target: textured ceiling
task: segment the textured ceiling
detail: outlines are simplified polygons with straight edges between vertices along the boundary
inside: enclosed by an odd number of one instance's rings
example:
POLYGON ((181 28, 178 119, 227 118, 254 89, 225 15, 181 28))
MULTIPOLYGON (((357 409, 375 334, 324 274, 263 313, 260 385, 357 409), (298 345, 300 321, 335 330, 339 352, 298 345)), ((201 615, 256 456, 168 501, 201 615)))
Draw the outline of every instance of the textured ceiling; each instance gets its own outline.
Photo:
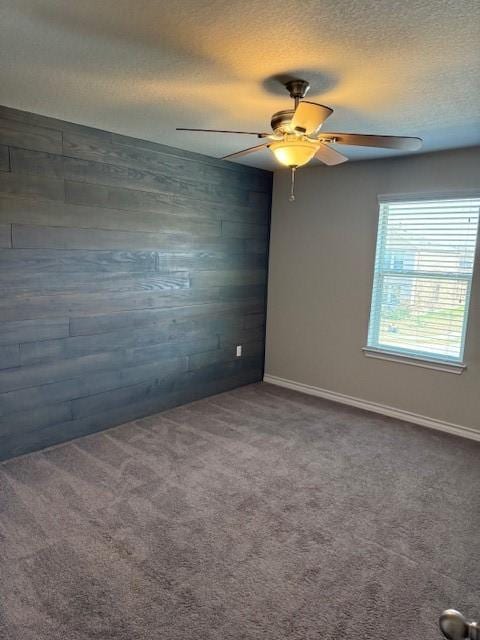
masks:
MULTIPOLYGON (((175 126, 256 130, 268 130, 271 113, 291 106, 290 98, 274 77, 291 74, 309 79, 313 87, 308 97, 335 108, 324 130, 413 135, 425 138, 424 151, 480 144, 480 2, 476 0, 253 0, 2 0, 0 7, 0 52, 1 68, 0 103, 6 105, 212 155, 219 156, 257 143, 255 137, 176 133, 175 126)), ((354 159, 380 157, 393 152, 345 148, 341 150, 354 159)), ((274 168, 268 151, 243 160, 251 165, 274 168)))

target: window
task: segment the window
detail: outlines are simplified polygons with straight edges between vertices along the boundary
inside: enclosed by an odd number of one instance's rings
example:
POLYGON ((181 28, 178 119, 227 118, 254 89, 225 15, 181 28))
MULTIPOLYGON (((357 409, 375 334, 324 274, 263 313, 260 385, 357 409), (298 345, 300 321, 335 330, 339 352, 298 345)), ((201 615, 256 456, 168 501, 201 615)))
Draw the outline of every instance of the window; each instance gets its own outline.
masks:
POLYGON ((407 357, 451 363, 462 363, 468 312, 479 220, 480 197, 474 198, 449 198, 409 201, 381 201, 380 209, 374 276, 367 349, 407 357))

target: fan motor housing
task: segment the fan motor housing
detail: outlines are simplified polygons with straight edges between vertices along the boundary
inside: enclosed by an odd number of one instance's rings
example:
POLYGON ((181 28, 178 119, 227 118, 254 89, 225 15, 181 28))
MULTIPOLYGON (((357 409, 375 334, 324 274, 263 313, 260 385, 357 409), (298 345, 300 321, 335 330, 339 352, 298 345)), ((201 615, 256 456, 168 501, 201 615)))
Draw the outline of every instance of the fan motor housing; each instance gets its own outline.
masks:
POLYGON ((294 114, 295 110, 293 109, 287 109, 289 110, 284 110, 274 113, 271 118, 271 126, 273 131, 278 134, 282 134, 290 132, 289 126, 294 114))

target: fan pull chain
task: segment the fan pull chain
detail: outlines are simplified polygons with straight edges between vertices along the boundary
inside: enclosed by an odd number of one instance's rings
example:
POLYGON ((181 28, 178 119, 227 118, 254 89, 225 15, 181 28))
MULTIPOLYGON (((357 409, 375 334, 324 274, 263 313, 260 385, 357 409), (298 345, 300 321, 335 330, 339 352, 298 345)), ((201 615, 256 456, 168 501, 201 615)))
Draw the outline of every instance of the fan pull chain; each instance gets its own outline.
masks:
POLYGON ((291 169, 291 187, 289 199, 291 202, 295 201, 295 195, 294 191, 295 187, 295 175, 296 167, 292 166, 291 169))

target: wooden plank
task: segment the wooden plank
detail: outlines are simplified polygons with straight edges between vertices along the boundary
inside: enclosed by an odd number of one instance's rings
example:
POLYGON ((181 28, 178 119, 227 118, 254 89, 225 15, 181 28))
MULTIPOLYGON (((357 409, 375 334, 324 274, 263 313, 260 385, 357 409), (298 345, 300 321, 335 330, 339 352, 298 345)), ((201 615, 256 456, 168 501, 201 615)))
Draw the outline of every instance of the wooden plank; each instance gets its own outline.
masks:
POLYGON ((10 437, 23 438, 25 434, 40 428, 67 421, 72 419, 71 402, 61 403, 41 406, 34 409, 12 413, 0 418, 0 443, 3 438, 10 437))
MULTIPOLYGON (((188 366, 189 370, 196 370, 217 363, 231 362, 237 360, 236 351, 236 345, 229 345, 229 346, 210 351, 190 355, 188 359, 188 366)), ((251 358, 258 356, 259 367, 263 361, 264 345, 263 339, 255 341, 247 342, 242 343, 242 358, 251 358)))
POLYGON ((217 393, 222 389, 223 380, 236 375, 244 371, 260 370, 263 366, 259 364, 258 357, 254 356, 247 358, 239 358, 235 360, 221 363, 216 363, 193 370, 189 370, 177 377, 174 384, 175 389, 193 388, 197 385, 210 381, 218 381, 217 393))
POLYGON ((108 314, 98 314, 72 317, 70 321, 70 335, 85 335, 104 332, 126 328, 144 327, 157 322, 175 320, 188 317, 205 318, 216 317, 223 315, 233 314, 240 316, 249 313, 264 312, 264 300, 255 302, 245 301, 222 303, 213 302, 213 303, 185 306, 162 309, 151 309, 129 310, 108 314))
POLYGON ((111 313, 122 310, 175 307, 207 303, 217 301, 264 297, 255 287, 239 287, 233 288, 223 287, 221 292, 218 288, 205 289, 145 292, 120 292, 112 296, 107 296, 103 293, 91 293, 25 296, 21 294, 9 296, 8 300, 0 297, 0 317, 5 321, 52 317, 50 316, 111 313))
POLYGON ((249 238, 244 240, 245 251, 249 254, 251 253, 255 254, 268 255, 268 243, 265 238, 249 238))
MULTIPOLYGON (((161 347, 167 343, 173 346, 175 354, 189 354, 188 348, 196 352, 199 343, 203 351, 205 344, 217 346, 217 338, 227 345, 234 342, 259 339, 264 337, 264 329, 263 325, 248 330, 244 330, 244 317, 233 314, 225 314, 217 316, 204 315, 187 318, 176 318, 139 327, 101 333, 67 337, 63 339, 45 340, 20 345, 20 357, 22 365, 31 365, 51 361, 80 357, 94 353, 118 350, 120 344, 122 349, 146 346, 161 347)), ((142 357, 149 355, 146 350, 142 357)))
POLYGON ((184 233, 172 234, 152 233, 83 229, 60 227, 47 227, 32 225, 14 225, 13 234, 14 238, 13 243, 14 248, 23 248, 82 249, 96 251, 114 249, 128 249, 133 251, 154 250, 160 253, 171 252, 182 254, 195 252, 199 255, 224 257, 235 254, 243 253, 244 249, 243 241, 239 239, 228 239, 212 236, 205 237, 184 233))
POLYGON ((229 238, 245 238, 266 239, 268 236, 268 226, 263 224, 253 224, 242 222, 235 222, 224 220, 222 222, 222 236, 229 238))
POLYGON ((240 206, 247 206, 250 202, 252 193, 227 182, 221 185, 189 179, 183 176, 171 177, 149 171, 116 166, 97 162, 64 157, 64 173, 66 180, 120 187, 165 194, 182 194, 196 199, 240 206))
MULTIPOLYGON (((218 301, 230 301, 246 299, 251 299, 264 300, 265 298, 266 289, 265 285, 233 285, 229 286, 225 286, 219 287, 218 294, 218 301)), ((201 291, 196 289, 192 289, 192 292, 201 291)))
POLYGON ((10 279, 20 273, 25 274, 26 272, 35 274, 42 273, 60 274, 83 272, 101 273, 106 272, 144 272, 156 270, 156 253, 149 251, 81 251, 69 250, 15 249, 4 250, 0 249, 0 282, 10 279))
POLYGON ((255 172, 233 171, 229 165, 225 164, 214 165, 204 162, 199 162, 198 157, 181 156, 172 154, 171 150, 151 149, 100 139, 94 135, 81 135, 66 131, 64 135, 64 155, 75 158, 154 172, 173 178, 183 175, 199 180, 222 185, 232 183, 243 188, 271 191, 271 180, 269 173, 255 172))
POLYGON ((264 327, 265 323, 266 315, 265 312, 255 313, 245 315, 244 324, 245 328, 248 329, 259 327, 264 327))
POLYGON ((273 172, 254 168, 249 166, 236 163, 231 163, 220 158, 216 158, 199 153, 169 146, 148 140, 136 138, 115 133, 111 133, 110 139, 112 143, 140 150, 151 150, 168 154, 174 157, 185 158, 197 163, 207 164, 211 166, 227 170, 233 173, 244 175, 249 175, 255 173, 261 174, 267 179, 273 180, 273 172))
POLYGON ((0 117, 0 143, 4 145, 12 146, 51 153, 62 154, 62 135, 60 131, 25 122, 16 121, 2 117, 0 117))
MULTIPOLYGON (((200 266, 228 265, 228 257, 232 257, 232 264, 236 263, 237 255, 236 251, 242 250, 241 241, 210 241, 206 239, 201 242, 189 241, 171 246, 168 253, 151 251, 72 250, 24 249, 15 248, 8 251, 0 250, 0 279, 3 272, 9 270, 18 272, 27 270, 42 271, 59 271, 63 272, 92 271, 99 273, 106 271, 133 272, 157 271, 161 273, 169 271, 187 271, 183 267, 174 268, 161 258, 177 249, 179 257, 190 256, 200 266)), ((251 254, 242 259, 244 266, 248 266, 250 259, 255 266, 257 260, 265 263, 265 257, 257 258, 251 254)))
POLYGON ((183 357, 192 354, 214 349, 218 347, 218 338, 214 335, 208 335, 205 337, 197 337, 192 340, 183 339, 146 346, 129 348, 125 350, 125 362, 128 367, 135 366, 139 363, 154 361, 158 363, 165 359, 183 357))
POLYGON ((38 365, 18 367, 14 369, 0 371, 0 394, 13 390, 49 384, 56 381, 69 379, 91 373, 114 368, 121 365, 124 360, 124 352, 119 351, 88 355, 81 357, 38 365))
POLYGON ((20 248, 83 249, 90 250, 109 250, 113 249, 144 250, 158 250, 165 246, 178 245, 179 249, 188 246, 189 239, 198 240, 194 226, 193 232, 173 234, 136 232, 132 231, 119 231, 96 229, 83 229, 63 227, 51 227, 13 224, 13 248, 20 248))
POLYGON ((73 401, 72 408, 74 418, 92 415, 112 409, 120 405, 126 405, 139 402, 154 397, 177 390, 192 388, 196 386, 200 379, 201 383, 217 381, 217 385, 213 387, 214 391, 223 390, 224 379, 229 373, 237 374, 246 368, 251 369, 252 361, 245 361, 241 363, 237 362, 217 363, 204 368, 200 371, 189 371, 178 369, 165 375, 142 383, 105 392, 73 401))
POLYGON ((157 267, 159 271, 172 271, 184 270, 190 272, 236 270, 242 269, 253 270, 261 269, 266 270, 268 259, 266 253, 223 254, 219 255, 214 255, 198 250, 194 250, 187 252, 175 252, 173 248, 169 251, 165 252, 157 252, 157 267))
POLYGON ((73 418, 79 418, 105 412, 118 407, 145 401, 159 395, 159 391, 173 391, 173 389, 168 389, 168 386, 173 387, 173 381, 171 376, 167 376, 167 380, 163 380, 163 385, 152 380, 140 384, 113 390, 76 400, 73 401, 73 418))
POLYGON ((247 204, 252 207, 265 209, 270 211, 271 207, 271 191, 258 191, 250 190, 248 194, 247 204))
POLYGON ((187 369, 187 358, 181 358, 179 359, 166 360, 161 363, 155 363, 147 365, 150 370, 150 376, 152 377, 145 382, 135 385, 119 387, 119 388, 77 399, 72 401, 72 413, 74 418, 95 414, 115 407, 119 405, 137 402, 142 399, 158 393, 159 389, 168 389, 173 387, 174 382, 179 374, 187 369))
MULTIPOLYGON (((150 359, 140 363, 128 365, 128 359, 125 360, 125 365, 122 369, 118 367, 110 370, 92 371, 70 379, 56 381, 46 384, 11 390, 0 394, 0 416, 5 416, 18 412, 19 407, 26 411, 49 405, 89 396, 106 391, 133 385, 144 381, 153 379, 169 360, 176 360, 185 371, 187 367, 187 360, 185 356, 175 354, 173 349, 166 344, 162 353, 162 361, 150 359)), ((139 359, 138 354, 135 354, 135 361, 139 359)), ((212 349, 211 345, 206 347, 212 349)))
POLYGON ((184 193, 178 194, 166 194, 125 188, 126 185, 110 186, 65 180, 65 201, 75 204, 132 211, 153 212, 158 212, 171 215, 192 217, 196 216, 206 219, 222 220, 227 219, 246 221, 253 223, 264 224, 269 218, 269 208, 229 205, 202 200, 194 197, 187 197, 184 193))
POLYGON ((264 328, 263 326, 258 326, 254 328, 250 328, 246 329, 244 326, 238 327, 234 325, 229 325, 220 335, 220 347, 228 347, 242 344, 247 342, 263 340, 265 335, 264 328))
POLYGON ((0 248, 10 248, 12 245, 11 241, 12 231, 12 225, 8 224, 0 224, 0 248))
POLYGON ((176 343, 184 341, 195 349, 196 342, 210 337, 227 338, 229 342, 236 338, 256 339, 264 335, 263 324, 246 331, 244 317, 233 312, 214 315, 196 315, 189 317, 173 317, 143 326, 132 328, 132 327, 110 331, 28 343, 20 345, 20 360, 22 365, 31 365, 52 360, 75 358, 94 353, 112 351, 125 348, 151 345, 157 346, 166 343, 176 343))
MULTIPOLYGON (((151 150, 168 154, 174 157, 186 158, 198 163, 202 163, 228 170, 234 173, 245 175, 249 175, 253 173, 260 173, 267 179, 273 180, 273 172, 258 169, 245 165, 229 162, 221 159, 195 152, 169 146, 148 140, 136 138, 115 133, 111 133, 110 139, 112 143, 140 150, 151 150)), ((90 130, 88 134, 93 130, 90 130)))
POLYGON ((196 237, 205 236, 213 237, 220 235, 220 222, 215 220, 203 220, 198 217, 187 217, 169 213, 151 212, 137 212, 133 215, 131 211, 70 204, 62 202, 44 201, 36 200, 31 198, 0 196, 0 223, 12 223, 54 227, 67 227, 97 229, 107 229, 123 231, 174 233, 189 233, 196 237))
POLYGON ((32 196, 43 199, 52 200, 64 200, 64 181, 38 175, 9 173, 5 172, 0 172, 0 194, 7 194, 11 196, 32 196))
POLYGON ((221 286, 244 286, 264 284, 266 277, 265 271, 259 269, 255 270, 198 271, 192 277, 187 271, 170 271, 165 273, 148 271, 139 273, 133 272, 98 272, 92 279, 92 273, 88 271, 59 273, 54 279, 48 272, 32 273, 28 271, 13 279, 7 270, 0 274, 0 285, 4 293, 29 293, 39 295, 47 295, 51 293, 67 294, 80 293, 94 293, 102 291, 109 291, 115 294, 130 291, 171 291, 187 289, 191 286, 202 289, 221 286))
POLYGON ((4 171, 6 172, 10 171, 9 148, 5 145, 0 145, 0 171, 4 171))
POLYGON ((61 130, 61 121, 49 117, 18 109, 4 105, 0 105, 0 118, 10 120, 19 123, 26 123, 30 125, 36 125, 47 128, 61 130))
MULTIPOLYGON (((61 339, 48 340, 20 345, 20 361, 23 366, 36 364, 47 361, 54 361, 82 357, 89 354, 113 351, 126 348, 162 344, 168 342, 186 341, 190 343, 216 334, 214 328, 206 323, 200 324, 193 321, 158 323, 147 328, 127 329, 83 336, 74 336, 61 339)), ((223 330, 228 331, 228 325, 223 330)))
POLYGON ((62 155, 48 153, 24 149, 18 149, 14 147, 10 147, 10 161, 11 171, 18 174, 31 174, 40 175, 53 178, 64 179, 64 159, 62 155))
POLYGON ((28 271, 13 279, 6 270, 0 277, 0 285, 3 293, 27 293, 41 295, 53 293, 93 293, 102 291, 114 293, 130 291, 154 291, 186 289, 190 287, 190 280, 189 273, 184 271, 162 273, 150 271, 137 273, 133 272, 101 272, 95 273, 93 278, 91 272, 57 273, 53 279, 50 272, 30 273, 28 271))
POLYGON ((12 344, 45 340, 65 337, 69 335, 69 319, 64 317, 56 318, 39 319, 22 321, 0 322, 0 344, 12 344))
POLYGON ((69 379, 64 381, 13 390, 8 392, 0 393, 0 416, 7 416, 18 412, 20 408, 25 411, 32 411, 38 408, 58 403, 65 402, 72 398, 97 392, 110 378, 110 374, 106 377, 103 372, 100 373, 93 373, 82 378, 69 379))
POLYGON ((194 272, 191 278, 192 286, 203 288, 209 286, 244 285, 249 285, 264 284, 266 280, 266 271, 263 269, 251 270, 243 269, 241 270, 228 270, 200 271, 194 272))
POLYGON ((8 344, 10 345, 0 346, 0 369, 4 369, 20 366, 19 344, 8 344))

